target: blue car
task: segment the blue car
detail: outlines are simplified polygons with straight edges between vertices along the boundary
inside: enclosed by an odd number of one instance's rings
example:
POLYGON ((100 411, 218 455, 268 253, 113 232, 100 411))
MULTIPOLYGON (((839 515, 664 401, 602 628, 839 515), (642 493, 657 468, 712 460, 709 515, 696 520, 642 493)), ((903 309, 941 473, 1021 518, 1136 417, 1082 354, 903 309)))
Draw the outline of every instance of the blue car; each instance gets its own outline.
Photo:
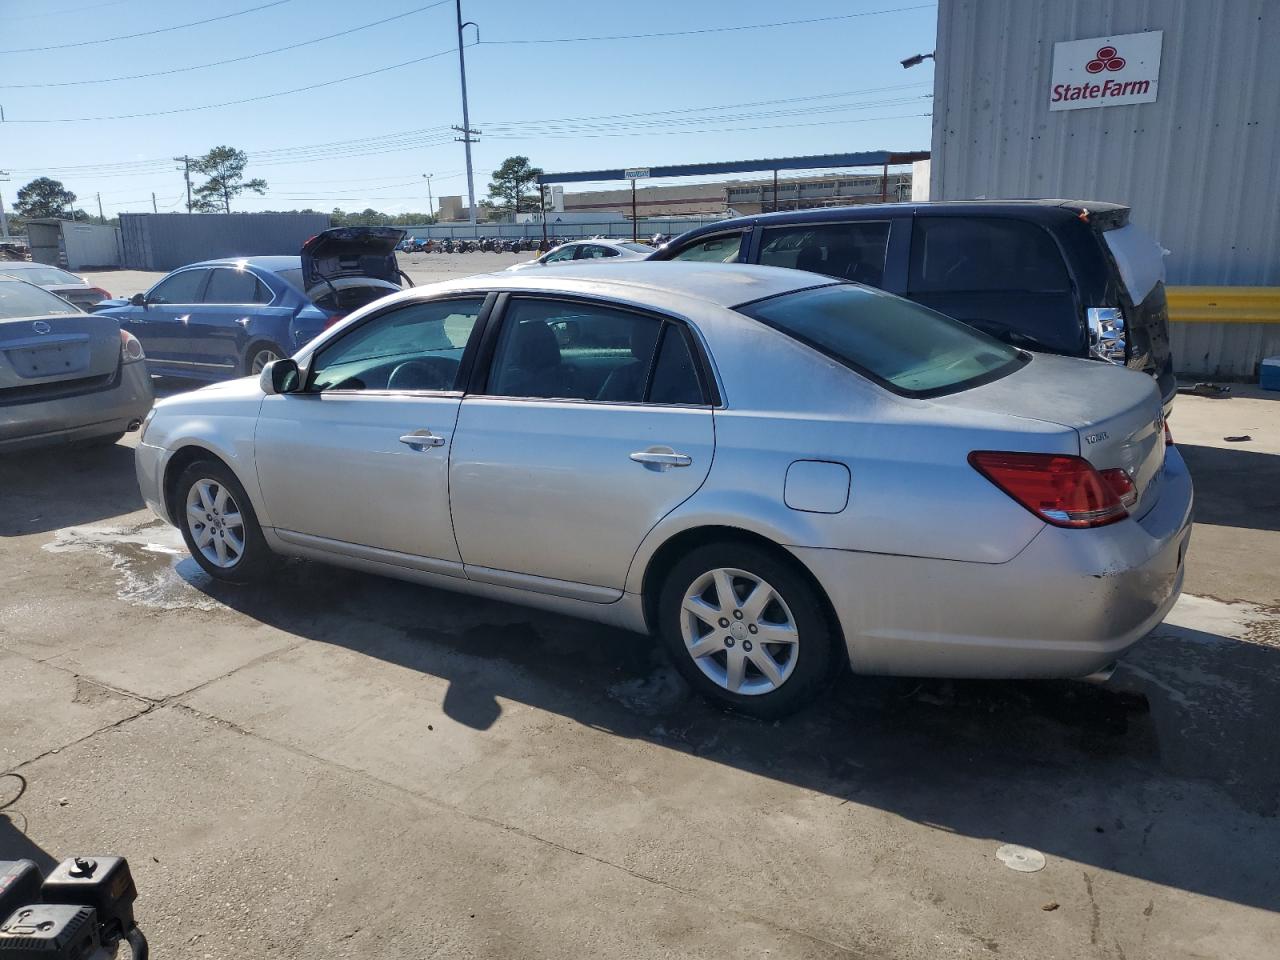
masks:
POLYGON ((272 360, 289 355, 354 310, 400 289, 401 276, 394 252, 405 232, 385 227, 354 227, 327 230, 306 241, 299 256, 267 256, 210 260, 185 266, 168 274, 144 294, 99 302, 93 310, 116 318, 122 327, 142 342, 151 374, 218 381, 258 373, 272 360))

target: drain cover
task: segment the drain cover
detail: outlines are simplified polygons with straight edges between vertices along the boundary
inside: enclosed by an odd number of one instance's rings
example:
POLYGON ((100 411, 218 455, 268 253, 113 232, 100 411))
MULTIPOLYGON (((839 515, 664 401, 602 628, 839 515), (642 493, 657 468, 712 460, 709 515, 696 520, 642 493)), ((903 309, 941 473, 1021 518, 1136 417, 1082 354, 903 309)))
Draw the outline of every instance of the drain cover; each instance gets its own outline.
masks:
POLYGON ((996 852, 996 857, 1011 869, 1020 872, 1038 872, 1046 867, 1046 858, 1042 853, 1034 849, 1017 845, 1007 844, 999 847, 996 852))

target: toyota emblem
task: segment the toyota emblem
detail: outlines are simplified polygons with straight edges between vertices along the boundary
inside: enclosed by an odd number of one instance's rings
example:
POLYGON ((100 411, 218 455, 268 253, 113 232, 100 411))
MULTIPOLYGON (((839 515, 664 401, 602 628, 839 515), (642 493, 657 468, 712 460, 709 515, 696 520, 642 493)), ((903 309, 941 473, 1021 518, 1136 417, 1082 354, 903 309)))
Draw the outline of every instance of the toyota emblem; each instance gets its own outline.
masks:
POLYGON ((38 320, 33 322, 32 326, 35 333, 43 335, 52 332, 52 327, 48 322, 43 320, 38 320))

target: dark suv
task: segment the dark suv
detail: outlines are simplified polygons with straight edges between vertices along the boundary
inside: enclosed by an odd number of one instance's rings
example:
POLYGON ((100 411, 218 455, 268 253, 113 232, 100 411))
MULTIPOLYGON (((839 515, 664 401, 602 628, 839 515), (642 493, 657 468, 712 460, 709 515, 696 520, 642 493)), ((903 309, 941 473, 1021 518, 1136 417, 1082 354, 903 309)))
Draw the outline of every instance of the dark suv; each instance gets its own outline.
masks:
POLYGON ((706 225, 677 237, 654 253, 649 259, 754 263, 801 269, 875 286, 937 310, 1019 347, 1124 364, 1156 377, 1168 412, 1175 392, 1168 334, 1162 248, 1129 220, 1128 207, 1094 201, 1026 200, 880 204, 824 208, 737 218, 706 225))

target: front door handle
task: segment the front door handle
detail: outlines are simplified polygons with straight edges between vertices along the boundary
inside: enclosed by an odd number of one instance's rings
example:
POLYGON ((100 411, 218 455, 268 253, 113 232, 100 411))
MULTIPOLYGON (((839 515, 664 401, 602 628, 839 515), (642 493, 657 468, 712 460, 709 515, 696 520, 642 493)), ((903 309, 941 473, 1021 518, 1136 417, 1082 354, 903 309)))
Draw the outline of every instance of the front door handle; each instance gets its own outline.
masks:
POLYGON ((399 441, 409 446, 413 449, 420 451, 428 447, 442 447, 445 443, 445 437, 432 434, 429 430, 421 430, 400 437, 399 441))
POLYGON ((686 467, 691 465, 693 461, 690 456, 672 451, 668 448, 664 450, 649 450, 633 452, 629 456, 631 460, 653 468, 661 470, 671 467, 686 467))

